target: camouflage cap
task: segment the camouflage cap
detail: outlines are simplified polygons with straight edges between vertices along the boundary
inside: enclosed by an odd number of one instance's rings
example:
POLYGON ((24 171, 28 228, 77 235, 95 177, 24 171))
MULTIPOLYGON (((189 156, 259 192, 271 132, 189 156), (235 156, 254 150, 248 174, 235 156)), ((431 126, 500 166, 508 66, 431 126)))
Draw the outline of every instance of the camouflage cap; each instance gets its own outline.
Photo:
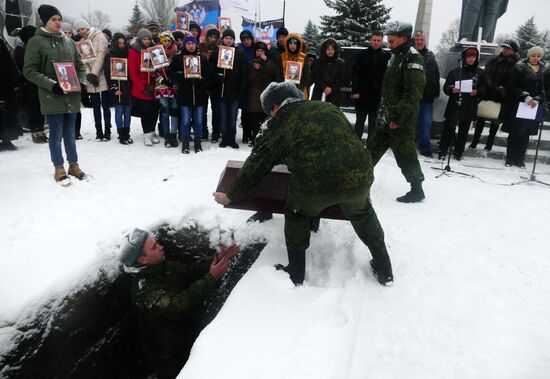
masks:
POLYGON ((387 35, 405 36, 405 37, 409 38, 412 36, 413 28, 412 24, 406 22, 398 21, 393 21, 386 25, 384 29, 384 34, 387 35))
POLYGON ((280 104, 284 101, 289 98, 296 98, 302 100, 304 96, 302 91, 297 88, 296 85, 290 82, 279 82, 281 83, 271 82, 268 86, 262 93, 260 96, 260 100, 262 105, 262 108, 266 114, 270 115, 269 114, 274 105, 280 104))
POLYGON ((132 232, 128 233, 124 238, 119 250, 119 259, 124 265, 129 266, 134 266, 136 263, 140 255, 142 255, 143 249, 149 233, 141 229, 135 228, 132 232))

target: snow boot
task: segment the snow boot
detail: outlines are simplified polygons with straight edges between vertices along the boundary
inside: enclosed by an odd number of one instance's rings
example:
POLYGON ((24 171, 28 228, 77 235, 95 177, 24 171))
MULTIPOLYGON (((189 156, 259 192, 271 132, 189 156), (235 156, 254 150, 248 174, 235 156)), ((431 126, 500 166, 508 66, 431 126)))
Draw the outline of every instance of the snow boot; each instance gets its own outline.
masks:
POLYGON ((255 214, 248 218, 246 222, 249 223, 257 222, 262 223, 273 218, 273 214, 271 213, 264 212, 258 211, 260 212, 256 212, 255 214))
POLYGON ((171 136, 172 135, 168 134, 166 135, 165 135, 164 139, 165 139, 164 143, 164 147, 166 148, 170 148, 171 146, 171 136))
POLYGON ((231 142, 227 145, 234 149, 239 149, 239 145, 234 141, 231 142))
POLYGON ((43 144, 48 142, 48 139, 44 131, 39 131, 41 132, 36 132, 32 133, 32 142, 38 144, 43 144))
POLYGON ((63 186, 67 186, 71 183, 69 178, 63 166, 55 166, 54 176, 54 180, 59 184, 63 186))
POLYGON ((302 285, 305 278, 305 251, 300 251, 292 249, 287 248, 289 263, 286 267, 281 264, 276 264, 275 266, 276 270, 282 270, 288 273, 293 283, 297 286, 302 285))
POLYGON ((103 135, 103 140, 106 141, 110 141, 111 139, 111 125, 106 125, 104 134, 103 135))
POLYGON ((371 254, 373 258, 370 262, 371 267, 374 274, 377 280, 381 285, 389 287, 393 285, 393 275, 391 263, 385 244, 381 247, 373 250, 371 254))
POLYGON ((147 132, 149 133, 144 133, 144 144, 147 146, 153 146, 152 138, 153 134, 153 132, 147 132))
POLYGON ((406 203, 414 203, 419 202, 425 199, 425 195, 423 191, 421 182, 417 183, 411 183, 411 190, 404 195, 395 199, 399 202, 406 203))
POLYGON ((119 128, 117 129, 118 135, 119 143, 125 145, 129 144, 128 143, 126 133, 126 128, 119 128))
POLYGON ((195 140, 194 143, 194 149, 195 153, 203 152, 202 151, 201 140, 195 140))
POLYGON ((184 139, 182 142, 182 153, 185 154, 189 154, 190 152, 189 144, 189 140, 184 139))
POLYGON ((175 134, 170 134, 170 147, 175 148, 177 148, 179 146, 177 138, 177 134, 173 133, 175 134))
POLYGON ((0 150, 5 151, 13 151, 17 150, 17 148, 10 140, 4 139, 0 144, 0 150))
POLYGON ((85 179, 87 175, 80 169, 78 163, 70 163, 69 166, 68 174, 75 177, 80 180, 81 180, 85 179))
POLYGON ((128 143, 129 144, 133 144, 134 141, 133 140, 130 135, 130 128, 123 128, 125 129, 125 133, 126 139, 128 143))
POLYGON ((96 142, 100 142, 103 141, 104 137, 103 130, 101 125, 96 125, 96 142))

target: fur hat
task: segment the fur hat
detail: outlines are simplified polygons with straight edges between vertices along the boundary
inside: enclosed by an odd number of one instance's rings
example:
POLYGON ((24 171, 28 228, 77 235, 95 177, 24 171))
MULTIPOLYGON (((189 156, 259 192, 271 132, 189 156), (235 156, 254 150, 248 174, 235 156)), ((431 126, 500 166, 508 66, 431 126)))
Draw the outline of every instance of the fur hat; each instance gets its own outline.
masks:
POLYGON ((295 98, 303 100, 304 96, 303 92, 298 89, 295 84, 288 82, 279 82, 281 83, 272 82, 268 86, 262 93, 260 97, 262 108, 268 116, 271 110, 274 105, 280 104, 284 101, 289 98, 295 98))
POLYGON ((220 38, 220 31, 218 29, 214 28, 211 29, 209 29, 206 33, 207 38, 208 37, 213 36, 217 36, 215 37, 220 38))
POLYGON ((43 4, 38 8, 38 12, 41 22, 42 20, 43 25, 46 25, 50 18, 58 14, 61 18, 61 14, 59 10, 55 7, 50 5, 43 4))
POLYGON ((130 267, 136 265, 138 259, 143 253, 143 249, 146 241, 150 233, 140 229, 136 228, 134 230, 125 236, 123 241, 120 246, 118 258, 123 264, 130 267))
POLYGON ((501 43, 500 47, 512 49, 516 54, 519 50, 519 43, 514 39, 508 39, 501 43))
POLYGON ((528 58, 534 55, 539 55, 542 57, 544 57, 544 50, 542 47, 538 46, 532 46, 527 52, 527 58, 528 58))
POLYGON ((227 29, 223 32, 222 39, 226 37, 226 36, 230 36, 231 37, 234 39, 235 39, 235 32, 231 29, 227 29))
POLYGON ((390 35, 403 36, 409 38, 411 38, 413 29, 413 25, 407 22, 395 21, 388 24, 385 29, 384 32, 385 35, 390 35))
POLYGON ((86 20, 82 19, 77 19, 73 24, 74 28, 77 32, 81 29, 87 29, 89 30, 91 28, 89 24, 86 20))
POLYGON ((137 37, 137 41, 142 42, 140 41, 144 38, 148 38, 151 40, 152 40, 152 36, 151 32, 147 29, 140 29, 137 34, 136 39, 137 37))
POLYGON ((285 27, 282 27, 277 30, 276 35, 277 38, 282 35, 286 36, 284 37, 288 36, 289 32, 285 27))

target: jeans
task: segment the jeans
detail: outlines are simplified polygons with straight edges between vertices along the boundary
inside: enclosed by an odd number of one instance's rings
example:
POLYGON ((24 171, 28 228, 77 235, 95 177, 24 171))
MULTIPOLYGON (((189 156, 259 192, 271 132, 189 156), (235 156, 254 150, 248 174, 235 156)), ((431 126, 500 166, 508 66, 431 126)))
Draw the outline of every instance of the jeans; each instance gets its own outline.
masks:
POLYGON ((95 123, 96 127, 102 125, 102 120, 101 109, 103 109, 103 117, 105 126, 111 126, 110 96, 110 91, 104 91, 97 93, 91 93, 90 96, 93 109, 95 123))
POLYGON ((223 99, 219 99, 217 102, 218 106, 218 110, 220 121, 220 129, 222 136, 222 142, 230 143, 235 142, 236 128, 239 100, 223 99))
POLYGON ((181 127, 181 135, 183 140, 190 140, 190 132, 191 118, 193 119, 194 131, 194 136, 195 140, 201 140, 202 136, 203 128, 202 129, 203 122, 203 118, 204 106, 197 106, 193 107, 187 106, 180 107, 181 111, 181 116, 182 120, 181 127))
POLYGON ((61 147, 61 142, 63 138, 68 163, 78 163, 78 158, 76 149, 75 132, 76 113, 66 113, 64 114, 46 115, 46 118, 49 125, 49 145, 51 160, 54 166, 62 166, 64 162, 61 147))
POLYGON ((159 98, 160 112, 160 122, 163 128, 164 136, 171 134, 176 134, 178 129, 179 121, 177 115, 178 111, 177 100, 176 98, 159 98))
POLYGON ((115 107, 115 120, 117 129, 126 128, 130 128, 131 118, 131 105, 126 105, 116 104, 115 107))
POLYGON ((418 126, 419 132, 419 148, 421 153, 431 153, 431 145, 430 141, 432 124, 433 116, 433 102, 428 102, 422 101, 419 112, 418 126))

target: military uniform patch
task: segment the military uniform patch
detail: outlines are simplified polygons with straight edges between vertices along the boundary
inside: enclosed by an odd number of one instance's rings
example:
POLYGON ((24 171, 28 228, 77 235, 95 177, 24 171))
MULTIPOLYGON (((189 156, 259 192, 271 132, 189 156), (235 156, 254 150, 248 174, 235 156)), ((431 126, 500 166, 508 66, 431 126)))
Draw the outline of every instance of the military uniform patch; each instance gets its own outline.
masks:
POLYGON ((424 71, 424 69, 423 65, 416 63, 410 63, 408 64, 407 65, 407 69, 413 69, 417 70, 424 71))

